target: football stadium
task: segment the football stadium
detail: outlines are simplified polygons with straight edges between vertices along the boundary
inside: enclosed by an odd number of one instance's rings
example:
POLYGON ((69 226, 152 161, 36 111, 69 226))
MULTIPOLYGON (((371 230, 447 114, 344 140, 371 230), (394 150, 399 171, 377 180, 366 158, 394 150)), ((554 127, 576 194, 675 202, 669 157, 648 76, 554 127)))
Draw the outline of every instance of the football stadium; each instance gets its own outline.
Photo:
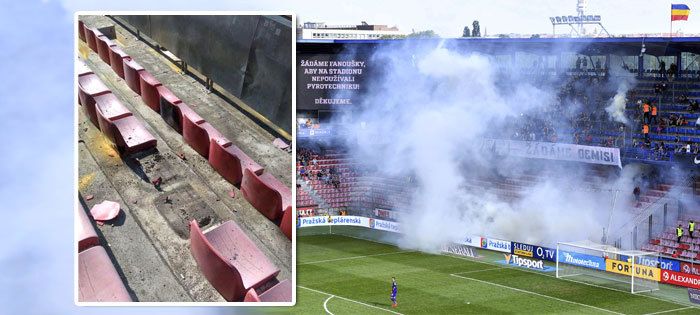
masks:
MULTIPOLYGON (((541 314, 700 314, 700 245, 698 196, 700 189, 696 172, 700 159, 700 38, 667 36, 487 38, 437 38, 344 40, 310 39, 297 41, 296 201, 297 211, 297 302, 293 312, 320 314, 441 314, 541 314)), ((568 16, 575 23, 601 21, 599 16, 568 16)), ((566 22, 567 17, 555 17, 551 23, 566 22)))

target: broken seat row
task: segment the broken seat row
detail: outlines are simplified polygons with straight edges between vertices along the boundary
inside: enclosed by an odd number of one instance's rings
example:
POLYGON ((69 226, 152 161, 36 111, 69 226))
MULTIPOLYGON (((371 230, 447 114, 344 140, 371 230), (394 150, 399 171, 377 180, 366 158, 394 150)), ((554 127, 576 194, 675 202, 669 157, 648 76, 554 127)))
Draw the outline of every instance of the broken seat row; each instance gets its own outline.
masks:
MULTIPOLYGON (((234 145, 138 64, 98 30, 86 26, 79 21, 79 37, 108 64, 149 107, 160 114, 166 122, 182 135, 186 143, 209 161, 213 168, 232 184, 239 185, 245 199, 269 219, 278 223, 282 232, 290 239, 292 230, 291 191, 283 184, 234 145)), ((275 278, 279 271, 233 221, 229 221, 203 234, 194 220, 190 225, 190 249, 201 270, 210 283, 229 301, 291 301, 292 288, 289 280, 279 281, 275 278)), ((85 64, 79 62, 78 71, 79 102, 92 121, 116 146, 120 154, 129 154, 142 151, 155 146, 155 140, 85 64), (125 119, 132 121, 127 128, 119 128, 118 122, 125 119)))

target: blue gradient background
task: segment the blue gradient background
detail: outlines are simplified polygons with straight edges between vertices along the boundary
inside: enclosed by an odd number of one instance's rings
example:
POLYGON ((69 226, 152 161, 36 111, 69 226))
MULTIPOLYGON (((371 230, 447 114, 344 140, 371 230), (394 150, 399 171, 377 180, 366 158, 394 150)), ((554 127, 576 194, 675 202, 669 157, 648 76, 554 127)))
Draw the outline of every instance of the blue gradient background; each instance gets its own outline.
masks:
POLYGON ((238 5, 221 1, 213 3, 184 1, 162 2, 149 6, 147 1, 124 1, 114 4, 67 0, 62 2, 50 1, 1 1, 0 20, 0 63, 2 67, 0 79, 0 198, 0 207, 5 223, 0 234, 0 314, 227 314, 251 312, 253 308, 209 307, 78 307, 73 304, 73 200, 75 183, 74 174, 74 94, 73 77, 74 45, 73 12, 77 10, 254 10, 255 2, 238 5))

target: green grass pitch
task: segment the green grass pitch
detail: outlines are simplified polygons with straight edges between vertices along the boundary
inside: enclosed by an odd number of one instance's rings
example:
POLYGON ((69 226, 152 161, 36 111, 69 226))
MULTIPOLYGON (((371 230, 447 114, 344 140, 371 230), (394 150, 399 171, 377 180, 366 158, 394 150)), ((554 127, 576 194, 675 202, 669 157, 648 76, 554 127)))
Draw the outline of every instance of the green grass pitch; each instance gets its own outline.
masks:
POLYGON ((672 301, 655 295, 643 294, 633 294, 619 290, 558 279, 554 278, 554 273, 544 273, 496 263, 503 255, 488 251, 478 251, 482 257, 477 259, 443 255, 435 255, 403 250, 395 246, 339 235, 305 235, 300 232, 297 241, 297 304, 290 309, 268 311, 301 314, 536 314, 700 314, 700 308, 693 307, 683 295, 684 289, 669 288, 678 300, 672 301), (398 308, 391 308, 390 293, 392 275, 396 277, 398 285, 398 308))

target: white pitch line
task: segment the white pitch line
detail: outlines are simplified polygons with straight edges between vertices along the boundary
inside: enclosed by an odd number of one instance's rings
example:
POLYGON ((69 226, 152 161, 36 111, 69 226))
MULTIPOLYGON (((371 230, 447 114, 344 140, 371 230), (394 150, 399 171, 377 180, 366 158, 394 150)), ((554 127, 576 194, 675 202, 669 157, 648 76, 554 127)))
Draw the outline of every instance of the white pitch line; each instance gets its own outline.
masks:
POLYGON ((404 314, 400 313, 387 309, 368 304, 358 301, 342 297, 337 295, 329 294, 329 293, 299 285, 296 286, 299 288, 305 289, 307 290, 318 293, 345 300, 351 302, 363 305, 369 307, 377 309, 391 313, 399 315, 403 315, 404 314))
POLYGON ((500 287, 509 289, 520 292, 534 295, 546 298, 548 298, 563 302, 591 308, 601 311, 616 314, 623 315, 625 314, 605 309, 590 305, 572 301, 567 300, 555 297, 534 292, 522 289, 512 287, 482 280, 466 277, 454 274, 449 274, 452 276, 469 280, 475 281, 500 287))
POLYGON ((334 315, 333 313, 329 311, 327 305, 328 301, 334 297, 334 295, 329 296, 326 300, 325 300, 323 305, 324 309, 325 310, 327 314, 334 315))
POLYGON ((398 252, 393 252, 376 254, 357 256, 348 257, 332 259, 315 261, 296 264, 299 265, 304 265, 321 263, 337 261, 348 260, 366 258, 371 257, 388 255, 406 253, 410 253, 415 251, 396 251, 398 252))
POLYGON ((644 314, 647 315, 652 315, 668 313, 677 311, 689 309, 693 308, 695 307, 690 306, 682 308, 668 310, 651 313, 644 314))
POLYGON ((498 267, 496 268, 489 268, 485 269, 468 271, 455 273, 452 275, 459 275, 466 274, 477 273, 482 272, 495 270, 504 269, 503 267, 498 267))

